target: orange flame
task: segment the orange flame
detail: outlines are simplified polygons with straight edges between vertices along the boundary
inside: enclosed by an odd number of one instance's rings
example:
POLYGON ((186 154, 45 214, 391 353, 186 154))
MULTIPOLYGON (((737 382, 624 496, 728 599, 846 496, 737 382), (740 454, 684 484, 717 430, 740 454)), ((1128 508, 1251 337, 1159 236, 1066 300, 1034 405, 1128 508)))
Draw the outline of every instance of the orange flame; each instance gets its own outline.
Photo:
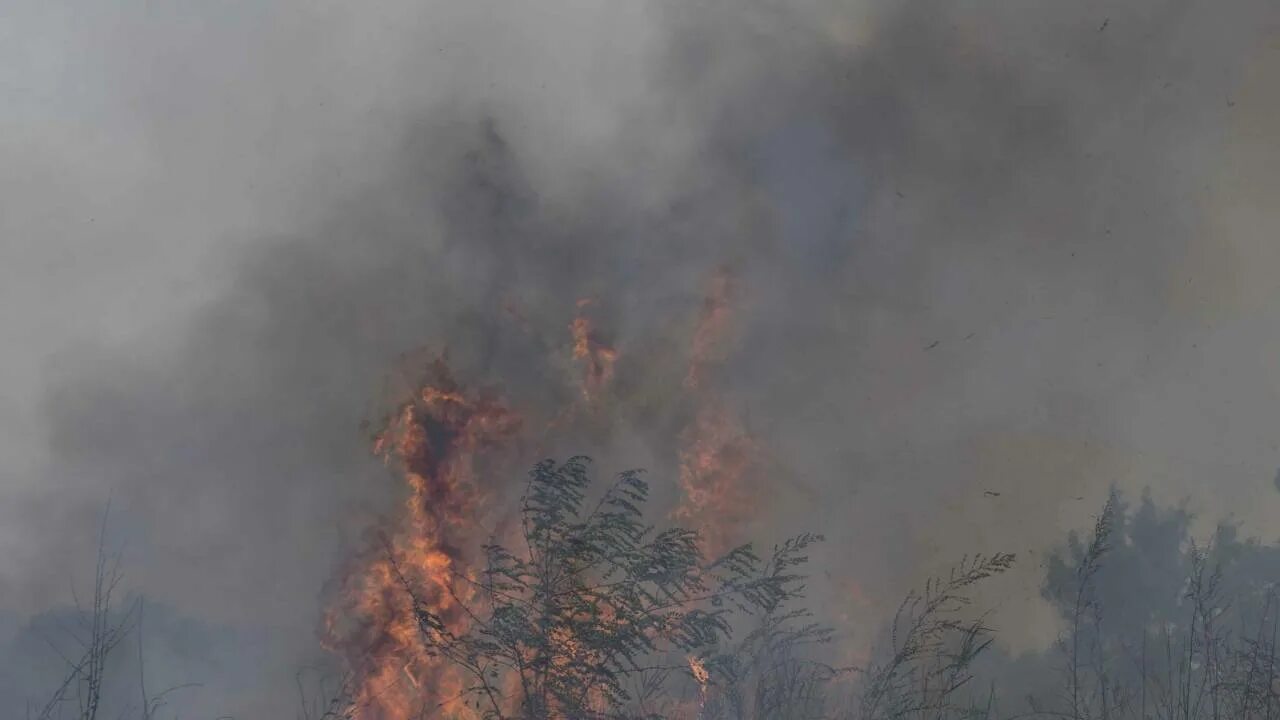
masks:
POLYGON ((682 434, 683 448, 680 453, 679 482, 684 495, 683 500, 673 513, 673 518, 701 530, 707 553, 716 555, 730 548, 736 525, 749 518, 753 507, 749 490, 743 481, 758 463, 758 445, 738 424, 735 418, 719 403, 709 403, 699 411, 694 421, 682 434))
POLYGON ((468 625, 462 605, 472 598, 469 583, 456 581, 467 573, 461 548, 483 498, 476 482, 476 451, 507 443, 520 429, 521 419, 497 401, 468 393, 453 379, 443 361, 436 360, 433 379, 403 405, 374 443, 374 452, 399 467, 411 492, 393 529, 380 537, 342 580, 340 597, 325 618, 326 644, 344 655, 352 671, 349 717, 371 720, 408 720, 430 706, 455 714, 465 713, 462 678, 441 660, 429 654, 422 640, 414 600, 442 622, 447 632, 462 633, 468 625))
POLYGON ((698 658, 694 656, 688 656, 688 663, 690 671, 699 687, 699 701, 695 716, 697 718, 701 717, 705 706, 708 694, 710 675, 703 662, 698 658))
POLYGON ((582 382, 582 396, 589 401, 595 398, 613 377, 614 367, 617 357, 617 350, 601 342, 591 320, 586 313, 586 309, 594 303, 593 299, 588 298, 577 301, 578 312, 570 326, 574 343, 573 348, 573 358, 584 362, 584 376, 582 382))
POLYGON ((752 508, 750 488, 746 487, 745 480, 759 462, 759 448, 721 398, 707 387, 706 379, 726 338, 731 320, 732 276, 727 268, 722 267, 713 274, 692 339, 690 364, 683 384, 691 391, 697 408, 692 421, 680 435, 682 448, 679 454, 679 480, 684 497, 673 513, 674 518, 700 529, 707 552, 714 555, 730 549, 736 527, 751 516, 752 508))
MULTIPOLYGON (((399 514, 387 524, 336 583, 337 598, 324 616, 325 644, 345 658, 351 673, 349 718, 360 720, 408 720, 424 715, 475 718, 465 702, 466 681, 445 660, 428 652, 416 611, 423 609, 439 620, 445 632, 460 636, 470 627, 466 606, 473 598, 471 566, 464 548, 470 548, 477 517, 486 505, 476 466, 481 457, 510 445, 521 431, 522 417, 491 396, 467 390, 455 380, 442 359, 432 363, 431 377, 398 409, 374 441, 373 452, 401 473, 409 493, 399 514)), ((760 459, 760 448, 708 381, 720 357, 732 318, 730 273, 723 268, 714 274, 690 341, 690 357, 683 396, 694 404, 690 422, 679 435, 678 476, 682 497, 672 517, 703 532, 706 551, 714 555, 727 550, 739 526, 755 512, 747 482, 760 459)), ((581 398, 596 404, 614 377, 618 352, 602 340, 590 313, 595 300, 583 299, 570 326, 573 358, 582 365, 581 398)), ((580 664, 598 661, 576 647, 576 637, 556 637, 557 656, 580 664)), ((706 700, 710 675, 695 657, 689 664, 706 700)), ((503 309, 527 329, 527 319, 509 304, 503 309)), ((555 415, 554 428, 577 403, 555 415)))

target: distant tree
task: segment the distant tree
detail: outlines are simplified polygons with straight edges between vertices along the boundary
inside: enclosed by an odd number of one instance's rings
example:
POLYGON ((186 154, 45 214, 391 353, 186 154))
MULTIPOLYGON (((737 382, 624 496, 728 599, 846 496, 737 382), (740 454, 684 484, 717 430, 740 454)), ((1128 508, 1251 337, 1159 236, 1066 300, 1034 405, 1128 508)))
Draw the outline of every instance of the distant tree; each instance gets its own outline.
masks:
POLYGON ((119 594, 124 576, 121 567, 122 555, 108 551, 106 540, 110 507, 109 502, 103 512, 99 534, 92 589, 85 603, 74 592, 74 622, 62 628, 75 645, 68 650, 49 639, 50 646, 61 658, 65 665, 64 673, 45 701, 39 705, 27 707, 25 717, 29 720, 95 720, 106 717, 134 720, 155 720, 168 704, 169 696, 177 691, 198 686, 193 683, 171 686, 159 692, 147 690, 143 637, 143 619, 144 603, 141 597, 120 599, 119 594), (132 635, 136 641, 138 706, 122 697, 109 698, 107 681, 119 659, 120 646, 132 635))
MULTIPOLYGON (((69 633, 78 646, 76 654, 61 654, 67 667, 65 674, 46 702, 39 708, 28 708, 26 717, 36 720, 54 720, 64 717, 70 710, 78 720, 97 720, 102 707, 104 684, 108 666, 115 650, 133 631, 141 610, 140 602, 129 603, 123 614, 116 610, 117 590, 122 578, 119 554, 108 554, 106 547, 107 512, 104 511, 97 552, 92 592, 87 608, 76 598, 75 607, 78 627, 69 633)), ((149 717, 146 710, 152 706, 144 692, 143 720, 149 717)))
POLYGON ((1065 545, 1048 556, 1043 596, 1058 610, 1062 631, 1055 652, 1009 659, 991 670, 1005 692, 1003 700, 1010 707, 1027 706, 1012 717, 1083 720, 1280 720, 1280 670, 1277 642, 1280 613, 1276 582, 1280 575, 1280 545, 1241 538, 1237 526, 1221 523, 1209 539, 1198 542, 1191 532, 1192 517, 1184 507, 1158 508, 1148 496, 1133 508, 1116 492, 1111 493, 1088 535, 1070 534, 1065 545))

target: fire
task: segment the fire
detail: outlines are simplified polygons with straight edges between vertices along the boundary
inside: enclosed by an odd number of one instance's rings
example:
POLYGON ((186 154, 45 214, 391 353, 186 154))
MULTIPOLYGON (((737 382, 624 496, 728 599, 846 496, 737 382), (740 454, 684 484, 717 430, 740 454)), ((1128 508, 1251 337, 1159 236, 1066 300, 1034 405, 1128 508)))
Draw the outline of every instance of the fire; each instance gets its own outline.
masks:
POLYGON ((723 266, 713 275, 691 343, 691 357, 683 385, 691 392, 696 409, 693 419, 680 435, 679 479, 684 498, 673 514, 674 518, 702 531, 706 550, 713 556, 732 547, 732 531, 752 513, 751 491, 744 482, 759 462, 759 447, 725 402, 706 382, 713 361, 722 351, 731 320, 732 275, 723 266))
POLYGON ((704 692, 710 678, 709 672, 702 661, 696 657, 690 656, 688 660, 691 672, 695 679, 702 688, 704 692))
POLYGON ((722 404, 710 402, 699 410, 693 422, 681 435, 683 448, 680 452, 679 480, 684 499, 672 514, 675 519, 702 531, 706 551, 714 555, 730 549, 734 526, 749 517, 752 510, 751 496, 743 481, 758 463, 758 446, 722 404))
POLYGON ((520 429, 521 418, 496 400, 465 391, 451 376, 442 360, 434 362, 433 378, 400 408, 374 442, 374 452, 402 473, 410 492, 392 529, 383 532, 342 580, 338 602, 328 612, 325 623, 327 644, 346 657, 352 672, 349 717, 371 720, 407 720, 434 706, 455 714, 467 712, 460 698, 465 684, 453 669, 429 654, 422 641, 418 612, 423 609, 441 620, 444 632, 459 633, 467 628, 463 605, 472 597, 462 549, 484 498, 476 479, 476 453, 508 443, 520 429))
MULTIPOLYGON (((428 377, 392 415, 373 443, 373 452, 403 477, 407 496, 395 517, 388 520, 335 584, 336 598, 325 615, 324 630, 326 645, 345 659, 350 670, 348 717, 357 720, 407 720, 420 717, 476 718, 466 701, 470 680, 445 660, 429 651, 423 632, 462 635, 470 626, 468 604, 475 599, 473 566, 465 549, 476 545, 476 527, 488 504, 478 462, 513 445, 522 433, 523 417, 492 395, 468 389, 456 381, 443 360, 436 359, 428 377), (424 631, 423 616, 436 624, 424 631)), ((731 322, 732 277, 723 268, 714 274, 690 341, 690 357, 683 383, 673 382, 691 407, 690 420, 679 436, 678 480, 682 495, 672 518, 704 533, 705 551, 714 555, 729 549, 736 527, 752 516, 751 489, 746 483, 762 455, 756 443, 709 380, 722 352, 731 322)), ((595 300, 579 300, 570 329, 572 356, 581 366, 580 398, 596 408, 613 381, 618 352, 603 340, 591 313, 595 300)), ((578 648, 577 637, 549 637, 558 649, 557 656, 581 665, 599 661, 578 648)), ((561 408, 542 408, 542 416, 554 418, 544 434, 563 427, 580 402, 561 408)), ((697 658, 688 659, 705 702, 711 675, 697 658)), ((503 309, 528 331, 528 319, 509 304, 503 309)))
POLYGON ((710 674, 705 665, 700 659, 694 656, 689 656, 688 661, 690 671, 699 687, 699 701, 697 713, 697 717, 701 717, 704 706, 705 707, 710 679, 710 674))
POLYGON ((582 393, 584 398, 589 401, 597 397, 613 376, 617 353, 615 349, 601 342, 591 320, 586 311, 595 301, 591 299, 587 298, 577 301, 577 314, 570 326, 573 339, 573 357, 584 363, 584 376, 582 382, 582 393))

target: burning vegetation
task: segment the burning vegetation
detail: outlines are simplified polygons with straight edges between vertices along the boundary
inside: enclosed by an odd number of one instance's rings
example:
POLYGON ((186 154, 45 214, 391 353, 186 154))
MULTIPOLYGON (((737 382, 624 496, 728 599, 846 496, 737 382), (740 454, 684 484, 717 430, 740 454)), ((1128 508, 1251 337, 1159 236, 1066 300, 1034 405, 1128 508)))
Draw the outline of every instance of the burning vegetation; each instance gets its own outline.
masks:
MULTIPOLYGON (((630 707, 652 705, 659 680, 679 668, 699 685, 705 703, 714 655, 730 634, 732 610, 773 609, 797 593, 791 559, 815 538, 805 536, 764 562, 746 545, 732 546, 732 527, 751 512, 742 484, 755 462, 755 444, 707 381, 722 346, 729 318, 729 274, 717 272, 691 340, 685 394, 695 402, 691 421, 679 435, 679 484, 682 492, 671 517, 701 529, 657 531, 640 516, 650 490, 638 472, 625 473, 586 510, 588 487, 585 458, 537 464, 518 508, 486 539, 478 528, 494 486, 480 480, 480 468, 517 444, 527 423, 492 391, 474 392, 462 387, 442 358, 433 361, 428 379, 391 415, 372 450, 403 477, 408 494, 398 514, 373 531, 366 551, 352 562, 338 582, 323 626, 327 645, 347 660, 346 716, 371 720, 404 720, 437 714, 460 717, 617 717, 630 707)), ((569 330, 573 358, 581 368, 580 403, 595 404, 610 387, 619 353, 605 341, 593 315, 594 299, 579 300, 569 330)), ((573 411, 574 404, 555 414, 554 425, 573 411)))
MULTIPOLYGON (((909 599, 899 617, 902 645, 880 665, 856 672, 820 662, 808 650, 832 640, 832 631, 796 605, 804 596, 803 566, 818 535, 800 534, 761 554, 739 537, 754 512, 761 450, 714 381, 732 332, 732 276, 723 268, 714 275, 690 337, 687 368, 677 396, 685 403, 683 426, 675 435, 678 497, 668 515, 674 525, 661 530, 645 519, 651 488, 640 471, 623 472, 602 490, 592 488, 586 457, 541 461, 529 472, 517 507, 502 513, 494 479, 530 424, 494 391, 469 391, 438 358, 424 383, 391 414, 373 450, 404 479, 408 495, 397 515, 373 530, 366 551, 347 566, 323 625, 328 646, 346 660, 349 681, 330 712, 354 720, 406 720, 431 717, 485 719, 665 718, 699 720, 830 716, 834 694, 859 688, 866 718, 905 717, 921 698, 938 710, 951 709, 988 632, 984 624, 960 622, 968 586, 1009 566, 1013 556, 971 559, 950 578, 909 599), (969 655, 950 656, 943 651, 958 644, 971 648, 969 655)), ((579 301, 567 340, 581 373, 574 402, 551 415, 557 428, 582 405, 595 406, 612 390, 618 352, 605 341, 592 313, 595 300, 579 301)))
POLYGON ((721 552, 732 543, 730 533, 751 519, 754 501, 759 502, 760 485, 750 482, 759 462, 760 449, 740 420, 713 386, 711 375, 718 359, 724 354, 732 318, 731 310, 732 274, 723 266, 713 276, 691 340, 691 356, 683 385, 694 400, 695 408, 692 420, 680 435, 679 479, 683 499, 671 515, 676 521, 704 528, 704 540, 710 552, 721 552))
MULTIPOLYGON (((390 412, 371 449, 403 483, 401 502, 368 532, 366 542, 330 586, 321 636, 347 671, 340 690, 302 698, 301 720, 1010 720, 1017 718, 1088 720, 1280 720, 1280 604, 1272 577, 1280 571, 1280 547, 1240 538, 1224 524, 1208 544, 1191 541, 1189 514, 1158 510, 1147 500, 1134 510, 1113 494, 1088 537, 1074 537, 1047 558, 1043 597, 1058 611, 1061 633, 1053 650, 1015 658, 996 648, 988 614, 971 604, 974 587, 1013 566, 1013 555, 971 556, 907 596, 857 668, 831 659, 850 656, 849 648, 824 649, 836 635, 804 607, 808 554, 822 536, 802 533, 760 552, 739 537, 753 516, 763 450, 714 381, 732 329, 730 277, 717 273, 692 333, 674 440, 675 496, 662 524, 653 523, 651 487, 642 471, 623 472, 601 487, 594 484, 587 457, 537 461, 521 483, 503 482, 534 439, 549 432, 496 388, 468 387, 441 356, 427 363, 425 379, 390 412)), ((54 720, 76 705, 79 720, 96 720, 111 708, 108 670, 125 638, 138 635, 138 680, 142 681, 141 602, 117 609, 118 563, 100 552, 91 608, 80 612, 79 646, 62 649, 69 670, 50 697, 32 706, 31 718, 54 720)), ((619 352, 605 340, 588 301, 579 303, 565 342, 577 369, 567 407, 544 413, 559 433, 572 421, 599 422, 601 402, 617 391, 619 352)), ((151 692, 139 681, 140 697, 123 708, 142 707, 141 720, 156 720, 171 691, 151 692)))
POLYGON ((433 379, 400 408, 374 442, 374 452, 399 469, 409 490, 401 511, 388 527, 375 529, 370 549, 343 578, 335 606, 329 610, 325 623, 326 643, 348 659, 353 676, 352 705, 381 720, 407 720, 420 714, 423 699, 447 709, 460 702, 464 686, 457 670, 422 645, 418 617, 427 612, 444 632, 464 632, 469 622, 465 605, 474 592, 470 585, 458 582, 473 573, 464 551, 470 544, 473 520, 484 498, 476 477, 477 452, 507 443, 521 427, 521 418, 492 397, 466 392, 455 382, 443 360, 437 360, 432 369, 433 379), (416 588, 414 596, 407 595, 406 587, 416 588))
MULTIPOLYGON (((1137 634, 1104 624, 1105 608, 1123 604, 1098 589, 1113 538, 1127 516, 1112 498, 1088 542, 1075 540, 1055 558, 1046 581, 1046 598, 1061 610, 1064 628, 1058 654, 1033 663, 991 654, 994 630, 970 601, 975 585, 1012 567, 1013 555, 971 556, 905 598, 877 650, 857 654, 867 660, 855 668, 822 661, 848 652, 823 653, 834 632, 804 609, 804 565, 817 535, 799 535, 760 554, 740 537, 757 508, 762 450, 715 381, 732 336, 733 277, 725 269, 715 273, 688 340, 689 354, 678 397, 685 407, 674 440, 675 497, 664 529, 647 520, 651 488, 641 471, 623 472, 604 488, 593 487, 587 457, 538 461, 521 486, 504 482, 533 424, 494 389, 469 389, 440 358, 431 363, 429 376, 389 417, 372 450, 404 481, 406 498, 397 513, 372 530, 366 547, 337 581, 323 628, 328 647, 344 660, 349 673, 343 692, 326 706, 329 717, 369 720, 453 719, 514 720, 669 718, 676 720, 818 719, 873 720, 1023 717, 1122 720, 1280 717, 1275 645, 1276 603, 1271 586, 1238 588, 1248 633, 1233 636, 1223 628, 1223 576, 1210 565, 1215 551, 1191 547, 1180 603, 1159 626, 1136 621, 1137 634), (994 673, 1035 667, 1035 678, 1020 701, 992 682, 984 691, 973 682, 984 653, 994 673), (522 487, 518 504, 503 503, 500 490, 522 487), (1125 666, 1135 647, 1143 648, 1139 667, 1125 666), (1061 684, 1045 681, 1064 667, 1061 684)), ((568 403, 540 434, 565 430, 583 407, 598 408, 615 391, 620 355, 598 323, 596 300, 579 301, 565 340, 579 373, 568 403)))
POLYGON ((675 528, 659 532, 644 522, 642 512, 649 489, 639 472, 623 472, 595 501, 587 502, 589 481, 586 458, 572 458, 562 464, 544 460, 531 470, 520 509, 520 530, 512 545, 485 544, 483 561, 472 574, 457 573, 444 581, 451 584, 449 605, 436 602, 404 574, 396 574, 400 594, 408 599, 419 648, 428 656, 441 658, 459 674, 460 685, 422 689, 410 706, 385 707, 362 715, 358 704, 352 711, 356 717, 415 717, 442 704, 453 716, 491 718, 610 718, 634 716, 679 716, 682 709, 660 690, 671 671, 683 670, 681 658, 691 658, 689 668, 711 661, 730 632, 734 612, 775 607, 798 594, 800 577, 787 570, 810 538, 789 543, 785 552, 764 563, 746 545, 712 561, 699 552, 696 532, 675 528), (460 625, 447 616, 456 603, 468 620, 460 625))
MULTIPOLYGON (((303 699, 302 720, 962 720, 1027 718, 1085 720, 1280 720, 1280 601, 1267 573, 1280 572, 1280 547, 1240 539, 1225 525, 1207 546, 1190 542, 1188 515, 1161 513, 1147 501, 1134 512, 1113 495, 1088 538, 1073 537, 1048 559, 1043 596, 1060 614, 1060 643, 1045 654, 1013 658, 996 648, 988 614, 971 606, 974 587, 1013 566, 1013 555, 970 556, 905 598, 872 649, 856 651, 857 667, 833 659, 853 656, 848 647, 825 650, 836 634, 804 607, 808 553, 821 536, 802 533, 760 552, 742 537, 758 506, 763 449, 715 380, 733 334, 733 277, 724 269, 715 274, 688 339, 689 352, 674 394, 673 496, 665 512, 651 512, 651 487, 642 470, 624 471, 602 487, 593 483, 587 457, 537 461, 521 484, 504 481, 531 445, 574 429, 573 422, 599 423, 624 380, 620 354, 598 323, 596 300, 578 302, 564 342, 575 368, 564 408, 524 412, 497 388, 470 387, 441 356, 427 362, 425 378, 398 403, 372 441, 372 450, 403 483, 401 502, 368 532, 365 543, 330 586, 322 626, 323 643, 346 668, 342 689, 303 699), (1241 577, 1224 572, 1232 564, 1247 568, 1241 577)), ((80 720, 95 720, 104 712, 108 658, 127 636, 137 631, 142 680, 141 605, 112 609, 119 567, 100 553, 92 609, 83 613, 81 645, 65 652, 70 670, 32 718, 53 720, 77 700, 80 720)), ((150 695, 140 682, 142 720, 154 720, 170 691, 150 695)), ((531 321, 508 306, 524 330, 533 334, 531 321)))
POLYGON ((594 301, 590 298, 579 300, 577 304, 578 313, 571 324, 570 328, 573 340, 573 357, 583 364, 583 375, 581 389, 583 397, 588 401, 598 396, 613 377, 615 363, 617 359, 617 351, 601 341, 588 312, 594 301))

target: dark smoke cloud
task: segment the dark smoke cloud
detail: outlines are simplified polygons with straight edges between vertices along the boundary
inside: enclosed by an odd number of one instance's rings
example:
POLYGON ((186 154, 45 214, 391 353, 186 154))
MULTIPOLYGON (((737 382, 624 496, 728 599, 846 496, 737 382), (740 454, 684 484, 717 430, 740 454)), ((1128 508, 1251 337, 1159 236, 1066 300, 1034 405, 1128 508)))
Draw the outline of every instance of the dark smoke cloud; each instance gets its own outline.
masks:
MULTIPOLYGON (((870 622, 910 583, 967 551, 1037 549, 1085 521, 1110 483, 1150 487, 1161 501, 1186 497, 1213 513, 1236 511, 1257 528, 1274 513, 1274 372, 1261 360, 1280 340, 1266 294, 1274 166, 1277 96, 1262 79, 1277 67, 1274 9, 1264 2, 917 3, 683 3, 610 11, 571 1, 518 9, 491 3, 297 11, 195 6, 97 16, 25 7, 17 13, 33 30, 6 96, 19 111, 4 233, 18 240, 4 316, 27 351, 9 367, 11 448, 2 587, 21 612, 63 601, 68 571, 89 555, 106 497, 138 587, 206 623, 271 633, 276 671, 209 704, 240 713, 289 713, 292 666, 311 660, 320 587, 361 528, 393 495, 392 483, 368 457, 361 420, 375 420, 409 351, 447 346, 468 378, 501 384, 521 406, 554 407, 572 392, 566 328, 578 297, 598 296, 600 323, 620 349, 619 396, 605 434, 582 443, 603 450, 601 472, 641 464, 670 475, 684 344, 710 272, 727 263, 741 288, 732 350, 718 379, 773 454, 769 510, 747 534, 826 531, 832 582, 816 590, 824 608, 870 622), (87 127, 69 159, 54 147, 87 127), (527 333, 502 309, 509 304, 530 320, 527 333), (71 127, 37 130, 50 117, 71 127)), ((1054 629, 1033 561, 1001 590, 1014 643, 1041 643, 1054 629)))

